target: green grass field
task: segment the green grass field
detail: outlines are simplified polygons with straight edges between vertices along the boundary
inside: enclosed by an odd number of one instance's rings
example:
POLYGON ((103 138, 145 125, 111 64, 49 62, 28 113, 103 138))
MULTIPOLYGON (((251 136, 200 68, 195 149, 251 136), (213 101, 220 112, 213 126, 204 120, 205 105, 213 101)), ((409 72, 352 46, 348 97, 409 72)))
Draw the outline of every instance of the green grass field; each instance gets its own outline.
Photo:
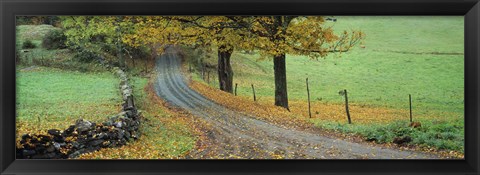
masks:
POLYGON ((105 120, 108 116, 112 116, 120 111, 121 103, 121 97, 118 91, 118 87, 119 79, 109 72, 97 73, 83 73, 43 67, 35 67, 31 68, 17 69, 17 121, 21 123, 25 122, 26 126, 25 130, 42 130, 54 128, 63 129, 74 123, 77 119, 82 118, 97 122, 105 120))
MULTIPOLYGON (((328 26, 332 24, 337 31, 354 29, 361 30, 366 33, 366 38, 363 44, 365 48, 356 47, 348 53, 332 54, 327 57, 314 60, 304 56, 288 55, 286 62, 289 100, 303 100, 307 99, 306 92, 305 78, 309 78, 310 93, 313 100, 329 103, 343 103, 344 98, 337 93, 341 90, 348 89, 349 99, 352 104, 381 106, 397 108, 408 108, 408 94, 412 94, 415 111, 421 113, 433 110, 451 112, 463 117, 464 94, 463 17, 338 17, 337 23, 327 22, 328 26), (458 53, 458 55, 418 54, 412 53, 432 53, 430 52, 447 53, 458 53)), ((254 84, 257 96, 269 98, 274 96, 273 64, 271 60, 257 61, 258 55, 235 52, 232 58, 232 64, 234 71, 234 83, 238 83, 238 94, 248 96, 252 96, 250 84, 254 84)), ((216 64, 216 56, 212 55, 207 61, 212 64, 216 64)))
MULTIPOLYGON (((437 147, 463 151, 464 85, 464 26, 463 17, 412 17, 357 17, 337 16, 337 22, 326 22, 328 26, 333 26, 336 31, 351 30, 361 30, 366 34, 366 38, 362 44, 366 48, 356 47, 347 53, 331 54, 325 58, 313 59, 304 56, 292 55, 287 55, 286 65, 287 69, 288 95, 290 101, 306 101, 307 97, 305 78, 309 78, 311 98, 314 103, 339 104, 344 104, 344 97, 339 95, 339 90, 348 89, 349 104, 358 106, 375 107, 408 110, 408 94, 412 95, 414 120, 424 123, 426 130, 419 133, 414 137, 424 141, 413 140, 419 143, 437 147), (449 141, 443 142, 440 133, 450 133, 449 141), (446 127, 448 131, 441 131, 432 127, 446 127), (428 136, 422 135, 429 132, 428 136)), ((260 101, 273 99, 274 93, 273 60, 259 60, 259 54, 247 54, 237 51, 233 55, 231 61, 234 72, 234 84, 238 82, 238 95, 252 97, 250 84, 254 84, 257 97, 260 101)), ((398 125, 386 126, 382 124, 355 125, 315 119, 311 121, 321 127, 352 133, 358 133, 365 136, 372 135, 372 132, 379 134, 379 130, 393 131, 398 125)), ((212 54, 205 62, 216 66, 216 55, 212 54)), ((383 141, 391 141, 394 136, 386 136, 383 141)), ((217 82, 211 81, 210 85, 217 87, 217 82)), ((194 79, 199 80, 199 75, 194 75, 194 79)), ((356 113, 352 113, 354 122, 356 113)), ((210 79, 216 80, 216 77, 210 79)))
MULTIPOLYGON (((119 79, 112 72, 90 73, 77 72, 45 67, 17 69, 17 125, 18 137, 26 133, 43 133, 52 128, 63 129, 74 123, 78 119, 82 118, 90 121, 101 122, 118 113, 121 109, 122 100, 118 88, 119 79)), ((144 90, 148 79, 141 77, 132 77, 130 81, 134 88, 136 104, 146 119, 141 127, 141 139, 122 148, 107 149, 84 155, 78 158, 99 159, 134 159, 143 158, 147 159, 170 158, 178 158, 194 148, 196 138, 191 128, 185 127, 185 123, 166 113, 154 103, 150 101, 148 95, 144 90)))
MULTIPOLYGON (((16 121, 17 137, 27 133, 35 134, 44 133, 49 129, 57 129, 62 130, 73 124, 80 118, 96 122, 102 122, 121 111, 122 100, 119 90, 119 78, 99 65, 91 63, 82 63, 72 59, 73 52, 67 49, 57 50, 45 50, 41 45, 43 36, 50 31, 59 29, 48 25, 23 25, 17 27, 17 48, 21 49, 22 43, 26 40, 30 40, 38 47, 20 53, 21 61, 17 66, 16 78, 17 90, 17 116, 16 121)), ((178 121, 178 116, 174 117, 164 112, 162 108, 150 100, 144 88, 147 86, 148 78, 137 76, 130 76, 130 82, 134 90, 136 105, 145 118, 140 130, 142 134, 139 140, 120 148, 105 149, 80 156, 79 158, 96 159, 142 159, 177 158, 194 148, 196 141, 196 137, 191 128, 185 127, 185 117, 178 121)), ((129 67, 133 70, 143 69, 142 61, 137 61, 137 67, 129 67)))
MULTIPOLYGON (((119 80, 114 74, 105 70, 101 71, 91 72, 85 71, 79 72, 69 68, 82 65, 72 60, 72 54, 68 49, 56 50, 46 50, 41 46, 43 38, 50 30, 60 30, 50 25, 22 25, 17 27, 16 40, 17 38, 16 47, 20 50, 25 50, 20 53, 20 62, 18 62, 16 75, 17 87, 17 128, 19 132, 36 132, 54 128, 63 130, 80 118, 98 122, 103 120, 110 116, 119 112, 121 105, 121 100, 118 89, 119 80), (22 43, 27 40, 33 41, 37 48, 29 49, 22 49, 22 43), (45 67, 42 65, 50 65, 53 67, 45 67), (52 68, 54 67, 59 67, 64 69, 52 68)), ((90 67, 93 65, 84 64, 83 67, 90 67)))

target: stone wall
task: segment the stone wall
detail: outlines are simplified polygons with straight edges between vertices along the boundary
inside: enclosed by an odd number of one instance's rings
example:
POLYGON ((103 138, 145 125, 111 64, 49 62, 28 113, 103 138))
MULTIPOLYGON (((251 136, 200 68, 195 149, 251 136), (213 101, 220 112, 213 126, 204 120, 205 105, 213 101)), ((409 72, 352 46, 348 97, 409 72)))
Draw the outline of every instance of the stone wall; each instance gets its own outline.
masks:
POLYGON ((129 141, 138 139, 138 131, 141 119, 141 115, 137 110, 134 103, 132 89, 128 83, 128 79, 125 73, 120 68, 114 68, 115 73, 120 79, 120 84, 119 88, 123 99, 123 110, 118 114, 101 123, 96 123, 80 119, 63 131, 55 129, 48 130, 48 135, 30 134, 26 134, 22 135, 20 143, 17 143, 17 152, 16 150, 17 159, 58 159, 73 158, 83 153, 90 152, 103 148, 116 147, 124 145, 129 141))

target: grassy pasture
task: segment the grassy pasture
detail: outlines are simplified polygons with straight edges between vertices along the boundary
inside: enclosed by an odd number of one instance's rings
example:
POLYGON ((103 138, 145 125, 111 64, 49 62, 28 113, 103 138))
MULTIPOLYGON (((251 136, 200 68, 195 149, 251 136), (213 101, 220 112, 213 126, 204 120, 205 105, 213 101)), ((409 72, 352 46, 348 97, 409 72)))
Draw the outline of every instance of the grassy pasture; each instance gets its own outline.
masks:
MULTIPOLYGON (((303 100, 307 99, 305 80, 308 76, 312 100, 324 103, 343 103, 344 98, 337 93, 344 88, 348 90, 350 103, 368 106, 378 106, 404 109, 408 109, 408 94, 412 94, 415 112, 423 114, 433 111, 442 111, 455 113, 462 118, 464 101, 463 22, 463 17, 338 17, 337 23, 327 22, 327 25, 332 25, 337 30, 359 29, 366 33, 366 39, 363 44, 365 48, 356 47, 348 53, 332 54, 325 58, 312 59, 303 56, 287 55, 287 69, 288 93, 290 100, 303 100)), ((232 64, 234 71, 234 83, 238 83, 238 94, 245 96, 252 96, 250 83, 254 85, 258 97, 268 99, 274 96, 273 64, 271 60, 256 60, 260 57, 256 54, 246 54, 236 51, 232 57, 232 64)), ((205 61, 216 65, 216 56, 213 55, 205 61)), ((212 85, 217 82, 210 81, 212 85)))
MULTIPOLYGON (((17 47, 22 50, 21 45, 27 39, 32 41, 37 47, 20 53, 22 60, 17 66, 16 80, 17 87, 16 102, 17 110, 16 125, 18 139, 24 133, 45 133, 49 129, 55 128, 63 130, 80 118, 96 122, 101 122, 118 113, 121 109, 122 101, 118 87, 120 80, 111 72, 99 65, 91 63, 82 63, 72 59, 73 52, 67 49, 57 50, 47 50, 41 47, 42 39, 49 31, 59 29, 48 25, 22 25, 17 27, 17 47)), ((194 148, 197 139, 192 128, 183 126, 192 125, 186 117, 165 112, 162 106, 152 98, 154 94, 146 88, 148 79, 140 76, 130 76, 130 82, 134 89, 136 104, 145 119, 140 130, 142 134, 138 140, 120 148, 109 148, 82 155, 78 159, 156 159, 181 157, 194 148)), ((134 68, 131 64, 129 75, 137 75, 138 70, 145 69, 145 64, 142 60, 138 60, 134 68)))
MULTIPOLYGON (((33 49, 25 49, 25 52, 20 52, 21 61, 17 64, 16 82, 17 92, 17 129, 19 134, 43 132, 49 128, 64 129, 75 122, 76 119, 82 118, 93 121, 103 121, 107 117, 115 114, 120 111, 121 98, 118 91, 118 86, 119 80, 114 74, 105 70, 96 72, 80 72, 72 70, 65 64, 51 64, 55 67, 62 67, 63 69, 41 66, 47 63, 64 63, 68 62, 74 65, 81 65, 71 60, 72 53, 66 49, 58 50, 45 50, 41 45, 43 37, 51 30, 61 30, 50 25, 23 25, 17 26, 16 41, 16 46, 20 51, 23 42, 30 39, 37 47, 33 49), (42 65, 38 65, 41 61, 42 65)), ((84 65, 87 67, 92 65, 84 65)))
MULTIPOLYGON (((405 125, 396 122, 408 121, 408 94, 412 94, 414 120, 422 122, 427 130, 416 133, 407 133, 415 138, 414 143, 423 144, 436 147, 463 151, 464 85, 464 45, 463 38, 464 26, 463 17, 392 17, 388 16, 368 17, 357 17, 337 16, 337 22, 325 22, 337 31, 349 30, 353 29, 365 32, 366 38, 362 44, 364 48, 358 46, 349 52, 332 54, 324 58, 312 59, 304 56, 288 55, 286 60, 288 89, 289 100, 297 114, 305 116, 307 108, 307 98, 305 78, 309 78, 310 93, 314 107, 319 106, 314 111, 313 117, 310 121, 321 127, 351 133, 357 133, 365 136, 380 135, 380 130, 393 131, 398 125, 405 125), (338 94, 342 89, 347 89, 354 125, 345 125, 346 117, 342 112, 343 121, 338 120, 339 116, 324 116, 332 110, 344 111, 344 97, 338 94), (398 110, 401 115, 397 114, 390 116, 381 115, 372 111, 371 116, 355 113, 355 109, 376 108, 398 110), (321 109, 322 105, 336 105, 335 110, 331 107, 321 109), (382 122, 382 117, 394 124, 387 125, 382 122), (373 118, 370 121, 358 117, 373 118), (448 137, 438 136, 447 133, 448 137)), ((274 92, 273 60, 260 60, 258 54, 248 54, 237 51, 232 55, 232 65, 234 72, 234 84, 238 83, 237 93, 241 96, 252 97, 251 83, 255 85, 257 100, 273 104, 274 92)), ((205 60, 208 64, 216 65, 216 55, 213 54, 205 60)), ((378 139, 387 142, 392 141, 395 134, 378 139)), ((215 76, 210 81, 211 86, 218 87, 215 76)), ((200 75, 193 75, 194 80, 200 80, 200 75)))
POLYGON ((83 73, 44 67, 32 67, 30 68, 18 69, 16 78, 17 82, 17 128, 21 133, 28 132, 44 131, 51 128, 64 129, 74 123, 77 119, 82 118, 93 121, 98 122, 105 120, 108 116, 112 116, 120 111, 121 97, 118 91, 118 86, 119 80, 111 72, 95 73, 83 73))

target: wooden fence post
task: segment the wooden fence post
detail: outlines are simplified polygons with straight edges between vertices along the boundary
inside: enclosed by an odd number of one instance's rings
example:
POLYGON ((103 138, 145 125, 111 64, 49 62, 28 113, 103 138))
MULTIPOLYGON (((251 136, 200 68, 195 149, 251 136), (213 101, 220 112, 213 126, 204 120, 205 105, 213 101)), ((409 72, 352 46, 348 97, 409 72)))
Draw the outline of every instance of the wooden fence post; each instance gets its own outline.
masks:
POLYGON ((349 125, 350 123, 351 125, 351 120, 349 111, 348 102, 348 98, 347 91, 348 90, 344 89, 345 101, 346 111, 349 125))
POLYGON ((236 97, 237 95, 237 85, 239 84, 235 83, 235 90, 234 93, 236 97))
POLYGON ((256 101, 256 96, 254 86, 252 83, 251 85, 253 93, 254 101, 256 101))
POLYGON ((308 102, 308 106, 309 118, 312 118, 311 111, 310 95, 309 91, 308 78, 306 78, 306 84, 307 90, 308 102))
POLYGON ((410 115, 410 122, 413 122, 412 111, 412 103, 411 94, 409 94, 409 101, 410 115))

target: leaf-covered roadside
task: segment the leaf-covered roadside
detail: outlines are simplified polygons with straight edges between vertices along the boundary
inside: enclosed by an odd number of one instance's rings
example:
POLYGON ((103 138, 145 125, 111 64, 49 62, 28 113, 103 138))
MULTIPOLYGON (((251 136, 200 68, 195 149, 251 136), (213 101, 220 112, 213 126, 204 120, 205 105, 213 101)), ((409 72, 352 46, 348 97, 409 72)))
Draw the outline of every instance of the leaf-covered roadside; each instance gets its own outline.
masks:
MULTIPOLYGON (((351 107, 359 113, 355 116, 359 124, 355 124, 347 126, 341 125, 339 121, 345 122, 346 118, 344 113, 337 110, 345 107, 341 105, 317 103, 313 105, 312 109, 322 109, 324 116, 312 119, 308 118, 308 112, 302 112, 307 110, 305 107, 307 106, 306 102, 295 101, 291 103, 291 112, 279 107, 272 105, 271 100, 265 99, 260 102, 254 102, 251 98, 233 95, 208 86, 202 82, 190 81, 190 87, 203 95, 228 108, 256 117, 261 120, 267 121, 288 128, 293 128, 307 131, 321 133, 333 137, 339 137, 343 139, 361 143, 387 147, 395 147, 404 150, 416 150, 428 152, 437 153, 447 158, 464 158, 463 152, 452 150, 442 150, 435 146, 423 145, 398 145, 391 143, 391 140, 380 142, 366 142, 368 135, 355 129, 338 129, 340 128, 357 127, 370 128, 369 133, 373 135, 373 131, 382 130, 381 127, 390 125, 385 124, 391 122, 396 122, 394 117, 389 118, 385 117, 369 117, 372 116, 384 116, 385 114, 403 114, 405 111, 390 109, 379 109, 368 107, 351 107), (371 125, 372 122, 378 122, 378 125, 371 125), (364 114, 364 118, 359 114, 364 114), (336 128, 327 126, 337 126, 336 128), (335 123, 338 125, 331 125, 335 123)), ((386 132, 392 128, 382 129, 386 132)), ((409 128, 407 123, 403 128, 409 128)))
POLYGON ((112 148, 104 149, 94 152, 81 155, 77 159, 180 159, 185 157, 191 150, 195 148, 197 140, 199 139, 200 131, 194 126, 199 125, 187 114, 179 113, 167 108, 165 104, 155 93, 152 87, 152 82, 147 83, 145 79, 134 79, 135 83, 135 89, 137 93, 136 98, 137 103, 142 111, 144 119, 140 129, 141 133, 141 137, 136 141, 119 148, 112 148))

